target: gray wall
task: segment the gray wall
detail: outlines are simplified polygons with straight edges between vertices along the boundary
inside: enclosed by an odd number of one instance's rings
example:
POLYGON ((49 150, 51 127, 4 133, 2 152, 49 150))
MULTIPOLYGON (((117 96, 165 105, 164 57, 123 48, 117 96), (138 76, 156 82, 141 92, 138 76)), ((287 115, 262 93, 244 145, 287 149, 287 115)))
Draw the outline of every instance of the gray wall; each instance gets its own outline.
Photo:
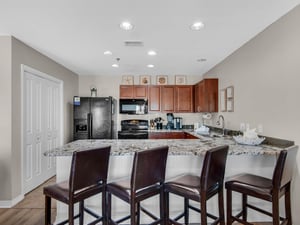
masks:
POLYGON ((0 159, 0 200, 6 200, 11 198, 11 185, 12 187, 11 165, 12 129, 11 124, 12 116, 11 111, 12 109, 11 104, 12 94, 11 87, 12 89, 11 72, 11 38, 7 37, 0 37, 0 100, 1 104, 0 111, 0 159))
MULTIPOLYGON (((11 65, 10 63, 11 72, 6 75, 8 80, 10 78, 12 85, 12 90, 5 93, 6 97, 5 101, 9 102, 8 106, 11 105, 9 112, 6 113, 4 117, 1 116, 0 120, 9 123, 8 128, 7 130, 0 129, 1 136, 9 130, 11 130, 10 135, 12 136, 10 145, 3 151, 10 156, 7 162, 10 166, 10 168, 4 168, 10 172, 5 174, 4 180, 11 180, 11 182, 1 182, 0 186, 0 190, 5 190, 0 192, 0 201, 7 200, 11 200, 22 194, 21 186, 22 182, 21 153, 21 74, 21 64, 23 64, 50 75, 63 81, 63 98, 64 126, 63 143, 70 141, 72 137, 72 107, 71 103, 74 95, 78 95, 78 75, 74 73, 28 46, 20 41, 12 37, 5 37, 5 41, 8 38, 11 45, 11 47, 8 51, 8 56, 11 56, 11 65)), ((2 39, 0 39, 0 43, 7 47, 7 43, 3 43, 2 39)), ((0 94, 5 92, 1 89, 0 89, 0 94)), ((0 148, 2 152, 2 142, 0 148)), ((0 70, 2 72, 2 64, 0 70)))
MULTIPOLYGON (((300 95, 300 31, 299 27, 300 15, 300 5, 289 13, 277 21, 247 43, 207 73, 206 72, 205 77, 218 76, 220 80, 220 89, 233 85, 234 87, 234 112, 223 113, 228 128, 239 129, 240 122, 247 122, 254 128, 261 124, 263 125, 263 134, 267 136, 271 136, 295 141, 298 146, 300 143, 300 103, 299 99, 300 95)), ((293 185, 293 210, 294 224, 300 224, 300 214, 298 213, 300 206, 300 200, 296 191, 300 189, 300 181, 299 177, 300 169, 300 155, 298 152, 296 173, 293 185)))

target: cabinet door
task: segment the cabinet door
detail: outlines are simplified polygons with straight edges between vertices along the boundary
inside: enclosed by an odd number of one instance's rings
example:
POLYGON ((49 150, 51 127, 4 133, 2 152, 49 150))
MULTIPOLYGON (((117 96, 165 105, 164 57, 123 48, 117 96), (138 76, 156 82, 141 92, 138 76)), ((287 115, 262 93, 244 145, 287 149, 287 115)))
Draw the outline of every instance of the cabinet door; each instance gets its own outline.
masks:
POLYGON ((176 95, 175 102, 175 111, 178 112, 194 112, 193 87, 192 85, 184 85, 182 86, 176 86, 175 89, 175 97, 176 95))
POLYGON ((206 87, 205 87, 207 91, 206 97, 207 101, 207 108, 209 112, 218 112, 218 79, 207 79, 206 82, 206 87))
POLYGON ((163 85, 165 86, 161 86, 161 111, 166 112, 174 112, 175 110, 174 104, 175 90, 175 86, 171 85, 163 85))
POLYGON ((148 86, 144 85, 134 85, 133 88, 133 98, 142 99, 147 99, 148 93, 148 86))
POLYGON ((126 99, 127 98, 133 98, 133 85, 120 85, 120 98, 126 99))
POLYGON ((208 111, 206 98, 205 93, 206 95, 205 90, 205 83, 206 82, 202 81, 198 84, 198 112, 206 112, 208 111))
POLYGON ((218 79, 205 79, 195 85, 195 112, 218 112, 218 79))
POLYGON ((156 85, 151 85, 153 86, 149 86, 148 91, 148 110, 151 111, 160 111, 161 109, 161 90, 160 86, 156 85))

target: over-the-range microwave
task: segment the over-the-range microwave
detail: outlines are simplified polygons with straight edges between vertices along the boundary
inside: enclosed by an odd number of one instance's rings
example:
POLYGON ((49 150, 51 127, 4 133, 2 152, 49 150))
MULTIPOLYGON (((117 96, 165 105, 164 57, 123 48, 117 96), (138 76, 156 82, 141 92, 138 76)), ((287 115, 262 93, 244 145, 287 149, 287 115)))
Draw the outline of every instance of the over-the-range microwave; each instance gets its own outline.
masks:
POLYGON ((135 115, 147 114, 148 112, 148 104, 147 100, 143 99, 120 99, 119 104, 119 113, 124 114, 137 114, 135 115))

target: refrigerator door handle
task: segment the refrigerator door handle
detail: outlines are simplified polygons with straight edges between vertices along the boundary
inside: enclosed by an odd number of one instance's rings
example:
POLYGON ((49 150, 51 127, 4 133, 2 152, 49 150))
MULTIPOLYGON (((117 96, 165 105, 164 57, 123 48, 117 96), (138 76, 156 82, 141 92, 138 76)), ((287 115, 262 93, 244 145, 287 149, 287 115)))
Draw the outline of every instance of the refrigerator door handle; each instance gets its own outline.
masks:
POLYGON ((94 114, 90 113, 90 139, 94 138, 93 137, 93 115, 94 114))
POLYGON ((90 113, 88 113, 88 138, 91 139, 92 137, 92 121, 93 117, 92 119, 92 114, 90 113))

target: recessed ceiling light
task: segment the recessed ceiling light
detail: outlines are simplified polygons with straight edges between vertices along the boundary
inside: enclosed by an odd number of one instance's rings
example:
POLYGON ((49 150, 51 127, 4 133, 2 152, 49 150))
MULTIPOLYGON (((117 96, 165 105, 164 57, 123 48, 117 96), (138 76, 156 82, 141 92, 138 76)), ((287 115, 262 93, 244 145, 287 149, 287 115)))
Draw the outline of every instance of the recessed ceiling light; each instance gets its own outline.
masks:
POLYGON ((152 64, 147 65, 148 68, 154 68, 154 65, 152 64))
POLYGON ((149 50, 147 54, 151 56, 154 56, 158 54, 154 51, 152 50, 150 50, 150 52, 149 50))
POLYGON ((127 21, 125 21, 120 24, 120 28, 127 31, 128 30, 132 30, 133 29, 133 25, 129 22, 127 21))
POLYGON ((204 27, 204 24, 200 21, 198 22, 193 23, 190 27, 192 30, 197 30, 195 31, 199 30, 204 27))
POLYGON ((117 68, 119 67, 119 64, 120 58, 116 58, 117 63, 112 64, 112 67, 117 68))
POLYGON ((110 51, 106 51, 105 50, 104 55, 112 55, 112 52, 110 51))

